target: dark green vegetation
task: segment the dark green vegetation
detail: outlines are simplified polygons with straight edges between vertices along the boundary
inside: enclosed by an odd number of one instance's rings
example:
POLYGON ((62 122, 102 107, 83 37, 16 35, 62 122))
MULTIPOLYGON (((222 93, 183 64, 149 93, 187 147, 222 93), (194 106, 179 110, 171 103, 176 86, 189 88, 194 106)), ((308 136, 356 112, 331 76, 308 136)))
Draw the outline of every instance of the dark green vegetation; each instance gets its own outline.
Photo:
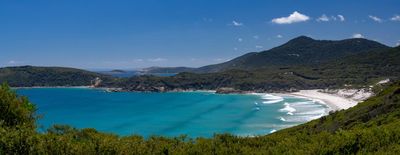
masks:
MULTIPOLYGON (((375 96, 351 109, 340 111, 302 125, 279 131, 273 134, 251 138, 237 137, 229 134, 217 135, 209 139, 201 138, 191 139, 184 136, 171 138, 161 137, 151 137, 147 139, 136 135, 125 137, 99 132, 94 129, 76 129, 72 127, 61 125, 56 125, 44 133, 36 132, 36 121, 35 106, 23 97, 19 97, 4 84, 0 89, 0 154, 352 154, 357 153, 400 154, 400 82, 396 82, 386 88, 375 96)), ((279 91, 286 91, 300 89, 342 87, 346 84, 350 84, 354 87, 364 87, 386 78, 397 80, 400 76, 400 47, 390 48, 375 42, 362 39, 352 39, 340 41, 318 41, 305 37, 299 37, 282 46, 258 53, 250 53, 226 63, 207 67, 205 72, 224 71, 215 73, 198 74, 185 72, 172 77, 140 76, 129 78, 113 78, 109 76, 76 69, 52 67, 33 67, 29 66, 0 68, 0 82, 6 81, 12 86, 71 86, 90 85, 97 76, 103 80, 100 86, 109 87, 119 87, 127 91, 161 91, 191 89, 217 89, 223 87, 230 87, 240 90, 279 91)), ((177 70, 186 68, 171 68, 177 70)))
POLYGON ((174 73, 183 72, 190 72, 205 73, 225 71, 232 69, 251 70, 274 66, 277 67, 282 67, 298 65, 316 65, 330 61, 339 59, 347 56, 366 52, 377 49, 385 49, 389 47, 374 41, 359 38, 336 41, 322 40, 317 40, 304 36, 299 36, 282 45, 265 51, 248 53, 244 55, 223 63, 196 68, 187 68, 183 67, 171 68, 159 68, 149 69, 149 72, 174 71, 174 73))
POLYGON ((69 126, 57 125, 49 129, 44 133, 35 132, 35 107, 27 100, 18 96, 9 89, 7 85, 2 85, 0 89, 0 154, 353 154, 357 153, 362 154, 368 153, 385 154, 400 154, 400 81, 387 87, 375 96, 352 108, 336 112, 329 115, 302 125, 282 130, 269 135, 250 138, 233 136, 228 134, 216 135, 212 138, 208 139, 203 138, 191 139, 184 136, 171 138, 161 137, 151 137, 147 139, 137 136, 120 137, 112 134, 101 133, 93 129, 75 129, 69 126))
POLYGON ((150 68, 146 68, 141 71, 144 73, 175 73, 186 72, 190 72, 194 71, 195 68, 183 67, 148 67, 150 68))
MULTIPOLYGON (((292 40, 285 44, 267 51, 246 54, 231 61, 221 64, 208 66, 196 69, 196 72, 205 69, 212 73, 202 73, 184 72, 172 77, 162 77, 147 75, 131 77, 123 76, 112 77, 101 74, 70 68, 42 67, 30 67, 32 66, 0 68, 0 82, 7 82, 12 86, 73 86, 90 85, 93 80, 98 76, 102 81, 99 87, 118 87, 125 91, 159 91, 213 89, 218 89, 224 87, 229 87, 237 90, 246 91, 276 92, 277 91, 294 91, 300 89, 333 88, 340 88, 346 85, 351 85, 351 87, 366 87, 375 83, 380 80, 389 78, 396 81, 400 76, 400 47, 391 48, 376 42, 364 39, 350 39, 338 41, 332 41, 316 40, 302 36, 292 40)), ((191 68, 180 67, 174 68, 156 68, 149 68, 147 72, 168 72, 195 71, 191 68)), ((112 75, 125 75, 119 69, 112 75)))
POLYGON ((231 87, 238 90, 249 91, 287 91, 301 89, 332 88, 340 88, 347 84, 353 87, 366 87, 375 83, 380 80, 388 78, 394 80, 400 78, 400 47, 391 48, 377 49, 366 52, 350 55, 344 58, 334 60, 318 65, 288 66, 289 67, 265 67, 261 69, 249 70, 240 70, 236 69, 215 73, 205 73, 201 74, 191 73, 181 73, 172 77, 143 76, 126 79, 120 79, 101 83, 105 87, 120 87, 127 91, 163 91, 187 89, 217 89, 223 87, 231 87))
POLYGON ((100 79, 107 80, 111 78, 108 76, 83 70, 71 68, 57 67, 42 67, 24 66, 19 67, 12 67, 0 68, 0 82, 7 82, 10 86, 17 87, 45 86, 89 86, 93 80, 97 77, 102 78, 100 79))

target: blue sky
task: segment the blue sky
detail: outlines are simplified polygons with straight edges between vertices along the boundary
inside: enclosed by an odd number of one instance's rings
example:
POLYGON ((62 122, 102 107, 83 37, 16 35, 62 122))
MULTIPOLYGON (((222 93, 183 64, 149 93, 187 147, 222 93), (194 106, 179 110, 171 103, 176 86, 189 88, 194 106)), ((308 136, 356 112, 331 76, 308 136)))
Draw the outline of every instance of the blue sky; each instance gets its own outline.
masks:
POLYGON ((90 69, 101 68, 113 68, 128 69, 155 66, 186 66, 195 67, 222 62, 249 52, 265 50, 279 45, 299 35, 305 35, 318 39, 325 39, 336 40, 357 37, 363 37, 392 46, 400 43, 400 0, 386 0, 382 1, 374 0, 281 0, 277 1, 261 0, 120 0, 67 0, 63 1, 45 0, 22 0, 18 1, 6 0, 0 0, 0 66, 30 65, 51 66, 66 66, 90 69))

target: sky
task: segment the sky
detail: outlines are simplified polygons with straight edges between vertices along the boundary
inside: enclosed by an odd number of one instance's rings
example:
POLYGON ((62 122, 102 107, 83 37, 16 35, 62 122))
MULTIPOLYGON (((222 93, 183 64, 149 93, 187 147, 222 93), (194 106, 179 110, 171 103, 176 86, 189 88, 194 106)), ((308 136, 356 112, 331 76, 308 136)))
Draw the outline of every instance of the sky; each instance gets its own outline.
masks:
POLYGON ((171 67, 176 66, 196 67, 224 62, 249 52, 262 51, 278 46, 300 35, 305 35, 315 39, 332 40, 338 40, 352 38, 365 38, 377 41, 390 46, 400 45, 400 0, 392 0, 270 0, 56 0, 0 0, 0 67, 9 66, 31 65, 40 66, 60 66, 90 69, 134 69, 155 66, 171 67))

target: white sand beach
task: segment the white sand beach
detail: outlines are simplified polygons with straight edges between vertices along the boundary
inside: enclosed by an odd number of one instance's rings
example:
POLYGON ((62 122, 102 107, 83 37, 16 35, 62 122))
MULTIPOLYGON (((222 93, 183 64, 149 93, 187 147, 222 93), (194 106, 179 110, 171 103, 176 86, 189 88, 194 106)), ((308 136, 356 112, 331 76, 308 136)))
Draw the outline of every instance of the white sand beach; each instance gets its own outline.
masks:
MULTIPOLYGON (((333 93, 325 93, 321 91, 323 90, 314 89, 316 90, 301 90, 298 92, 290 93, 289 95, 297 96, 300 97, 304 97, 316 100, 318 101, 318 100, 324 103, 329 106, 332 110, 338 110, 347 109, 357 105, 357 103, 361 102, 363 100, 355 99, 352 97, 348 97, 333 93)), ((369 93, 365 93, 361 95, 363 95, 365 99, 371 96, 373 94, 369 93)))

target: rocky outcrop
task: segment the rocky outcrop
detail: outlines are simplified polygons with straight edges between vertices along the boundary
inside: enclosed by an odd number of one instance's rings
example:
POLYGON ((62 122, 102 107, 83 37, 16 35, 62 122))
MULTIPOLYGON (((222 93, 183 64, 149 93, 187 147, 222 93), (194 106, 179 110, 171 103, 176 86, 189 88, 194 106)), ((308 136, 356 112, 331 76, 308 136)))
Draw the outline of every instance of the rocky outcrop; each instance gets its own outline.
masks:
POLYGON ((97 77, 91 81, 91 87, 97 87, 101 84, 102 80, 98 77, 97 77))
POLYGON ((216 91, 216 93, 220 94, 224 94, 239 93, 244 93, 243 91, 239 90, 229 87, 221 87, 223 88, 218 88, 216 91))

